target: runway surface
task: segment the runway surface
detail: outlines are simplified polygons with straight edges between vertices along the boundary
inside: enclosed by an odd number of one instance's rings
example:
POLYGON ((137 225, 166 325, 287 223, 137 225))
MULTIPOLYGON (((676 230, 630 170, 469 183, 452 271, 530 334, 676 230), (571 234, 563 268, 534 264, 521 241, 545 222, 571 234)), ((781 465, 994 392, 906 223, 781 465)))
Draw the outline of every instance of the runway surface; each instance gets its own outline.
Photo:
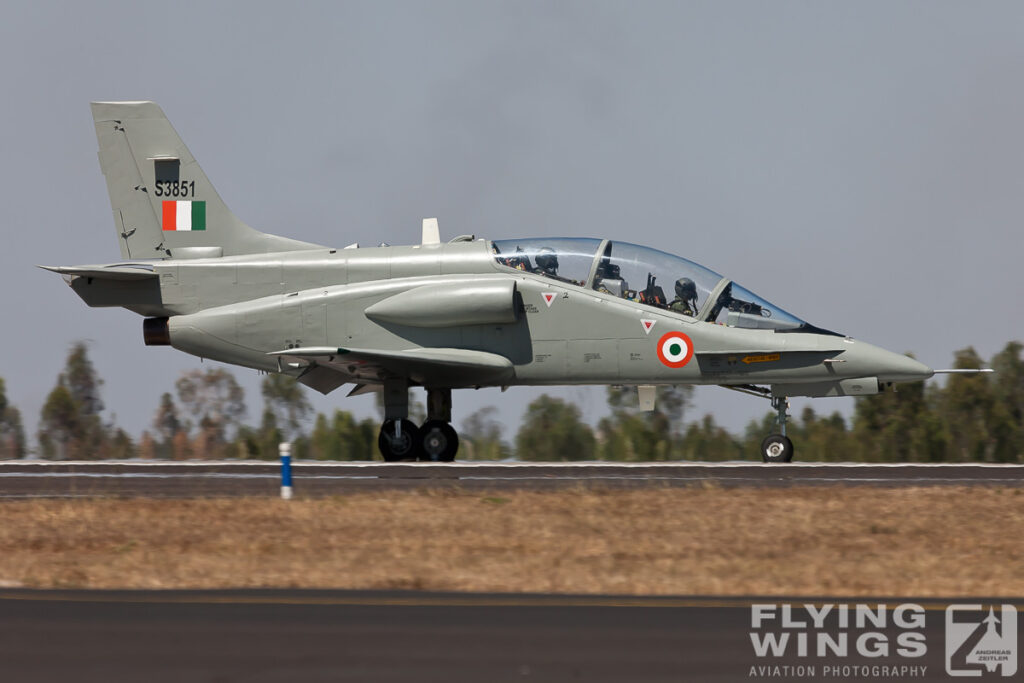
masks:
MULTIPOLYGON (((878 486, 985 485, 1024 486, 1024 465, 795 463, 789 464, 664 462, 660 463, 498 463, 486 462, 438 464, 431 463, 323 462, 293 463, 294 486, 298 495, 332 495, 375 489, 458 487, 475 490, 546 489, 581 486, 611 488, 705 485, 771 487, 802 485, 869 485, 878 486)), ((154 461, 86 462, 0 461, 0 498, 122 496, 172 497, 277 495, 280 484, 280 465, 274 462, 254 461, 154 461)))
MULTIPOLYGON (((5 680, 26 682, 61 681, 214 681, 218 682, 415 681, 473 682, 532 681, 728 681, 757 679, 796 680, 949 680, 944 671, 945 601, 894 598, 845 600, 872 605, 914 603, 922 608, 925 623, 916 628, 928 650, 914 658, 897 656, 894 646, 888 656, 865 658, 852 650, 844 657, 756 656, 751 641, 751 604, 824 604, 842 602, 832 598, 733 598, 451 594, 439 593, 329 591, 178 591, 152 592, 0 590, 0 672, 5 680), (824 666, 915 666, 915 675, 889 676, 825 674, 824 666), (814 665, 813 675, 774 676, 774 667, 814 665)), ((895 643, 899 632, 891 619, 885 627, 867 627, 895 643)), ((1024 615, 1023 600, 975 599, 956 602, 1015 604, 1024 615)))

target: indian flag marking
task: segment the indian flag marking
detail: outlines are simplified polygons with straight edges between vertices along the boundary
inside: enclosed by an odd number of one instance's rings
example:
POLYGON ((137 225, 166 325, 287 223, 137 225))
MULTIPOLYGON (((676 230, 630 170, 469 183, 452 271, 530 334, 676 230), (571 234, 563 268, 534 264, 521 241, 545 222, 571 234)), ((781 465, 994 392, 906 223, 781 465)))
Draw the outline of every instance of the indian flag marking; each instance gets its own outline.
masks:
POLYGON ((163 231, 206 231, 206 202, 189 200, 181 201, 162 201, 163 225, 163 231))
POLYGON ((663 364, 671 368, 680 368, 686 365, 693 356, 694 350, 692 341, 686 334, 679 332, 669 332, 661 337, 657 346, 657 355, 663 364))

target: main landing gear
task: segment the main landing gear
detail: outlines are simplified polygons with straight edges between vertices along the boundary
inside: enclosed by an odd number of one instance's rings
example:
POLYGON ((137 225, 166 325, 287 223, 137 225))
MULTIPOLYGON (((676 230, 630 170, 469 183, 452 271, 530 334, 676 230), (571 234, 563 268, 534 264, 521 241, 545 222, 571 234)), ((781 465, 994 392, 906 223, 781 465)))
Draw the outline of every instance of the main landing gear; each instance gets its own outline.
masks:
POLYGON ((451 389, 427 389, 427 420, 420 428, 408 419, 408 386, 406 382, 397 381, 384 383, 385 417, 378 440, 379 449, 385 461, 415 460, 441 462, 452 462, 458 450, 459 441, 457 433, 451 425, 451 389))
POLYGON ((414 423, 407 419, 389 419, 383 423, 378 439, 378 447, 386 461, 397 461, 417 458, 419 450, 419 430, 414 423))
POLYGON ((794 447, 792 442, 786 435, 786 424, 788 416, 788 399, 784 397, 771 397, 772 408, 776 410, 778 414, 777 420, 780 427, 781 434, 770 435, 763 440, 761 446, 761 453, 764 463, 786 463, 791 462, 794 454, 794 447))

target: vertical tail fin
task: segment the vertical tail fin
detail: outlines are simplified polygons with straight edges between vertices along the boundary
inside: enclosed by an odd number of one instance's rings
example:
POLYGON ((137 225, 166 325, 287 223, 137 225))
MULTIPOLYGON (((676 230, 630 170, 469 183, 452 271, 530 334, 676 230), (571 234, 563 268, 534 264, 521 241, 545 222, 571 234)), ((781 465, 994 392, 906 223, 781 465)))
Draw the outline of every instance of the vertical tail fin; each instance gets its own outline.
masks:
POLYGON ((99 161, 106 180, 122 258, 195 258, 311 249, 319 246, 256 231, 238 219, 223 202, 158 105, 152 102, 95 102, 91 105, 99 146, 99 161))

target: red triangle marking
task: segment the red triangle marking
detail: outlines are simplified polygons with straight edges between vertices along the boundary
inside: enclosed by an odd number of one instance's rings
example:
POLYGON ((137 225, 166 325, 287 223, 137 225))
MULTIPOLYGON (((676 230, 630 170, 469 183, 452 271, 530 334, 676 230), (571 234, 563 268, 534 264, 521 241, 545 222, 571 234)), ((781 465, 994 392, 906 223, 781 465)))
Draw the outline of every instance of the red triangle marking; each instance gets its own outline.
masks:
POLYGON ((649 334, 656 322, 656 320, 646 319, 641 319, 641 323, 644 330, 646 334, 649 334))
POLYGON ((550 307, 555 297, 555 293, 541 293, 548 307, 550 307))

